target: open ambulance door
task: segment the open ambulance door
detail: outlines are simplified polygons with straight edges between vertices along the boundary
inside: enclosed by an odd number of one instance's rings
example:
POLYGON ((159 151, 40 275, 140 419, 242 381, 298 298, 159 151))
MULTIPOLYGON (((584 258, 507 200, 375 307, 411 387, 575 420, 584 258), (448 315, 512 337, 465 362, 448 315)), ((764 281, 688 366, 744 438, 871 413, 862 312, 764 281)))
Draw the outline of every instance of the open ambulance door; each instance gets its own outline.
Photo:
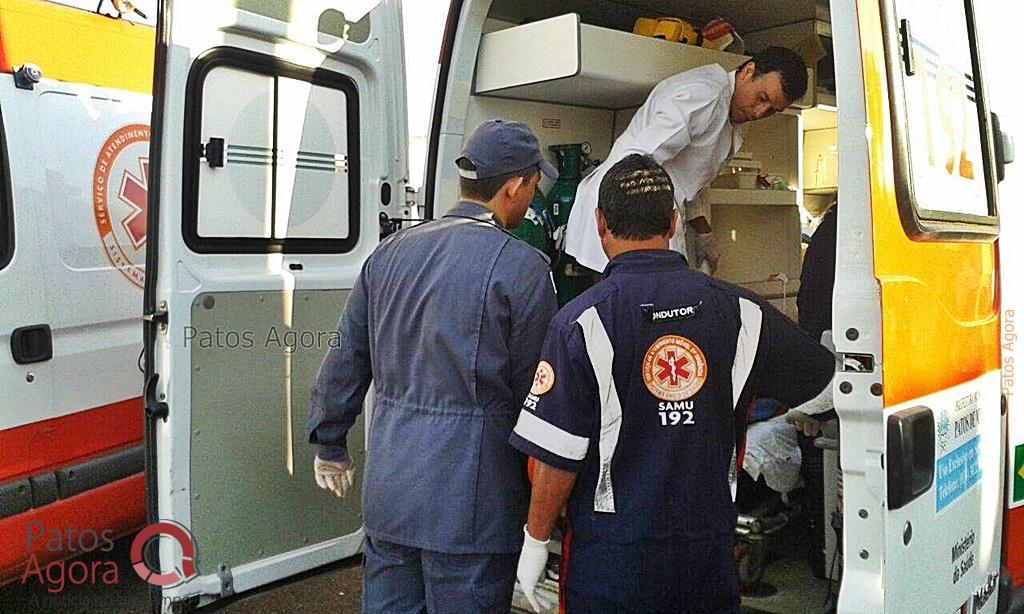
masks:
MULTIPOLYGON (((407 173, 404 77, 398 0, 163 0, 159 10, 151 157, 145 309, 148 504, 151 527, 151 557, 132 556, 137 569, 157 590, 156 607, 200 606, 281 580, 357 553, 361 545, 360 491, 341 500, 316 487, 312 470, 315 449, 307 443, 306 425, 310 385, 326 352, 337 343, 336 323, 363 262, 380 240, 380 215, 401 207, 407 173)), ((362 467, 364 437, 359 423, 348 440, 356 467, 362 467)))
POLYGON ((1000 315, 996 243, 999 228, 996 169, 1002 162, 997 156, 983 86, 971 0, 831 0, 838 91, 840 170, 837 265, 832 332, 839 357, 834 397, 841 424, 843 577, 838 612, 995 612, 1000 563, 1005 431, 1001 402, 999 333, 1000 315))

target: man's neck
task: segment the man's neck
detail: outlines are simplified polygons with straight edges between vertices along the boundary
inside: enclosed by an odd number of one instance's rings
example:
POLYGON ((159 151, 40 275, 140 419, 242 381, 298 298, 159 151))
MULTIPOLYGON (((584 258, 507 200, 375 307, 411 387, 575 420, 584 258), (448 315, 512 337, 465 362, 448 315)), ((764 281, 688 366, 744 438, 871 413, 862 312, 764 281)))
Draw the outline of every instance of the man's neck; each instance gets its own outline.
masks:
POLYGON ((607 257, 610 260, 624 253, 641 250, 665 250, 669 249, 669 243, 667 239, 663 237, 641 240, 627 240, 613 239, 606 241, 604 247, 607 257))
POLYGON ((506 222, 502 214, 498 209, 493 202, 486 202, 464 196, 460 196, 459 200, 462 202, 476 204, 490 210, 494 216, 496 220, 503 228, 507 228, 506 222))

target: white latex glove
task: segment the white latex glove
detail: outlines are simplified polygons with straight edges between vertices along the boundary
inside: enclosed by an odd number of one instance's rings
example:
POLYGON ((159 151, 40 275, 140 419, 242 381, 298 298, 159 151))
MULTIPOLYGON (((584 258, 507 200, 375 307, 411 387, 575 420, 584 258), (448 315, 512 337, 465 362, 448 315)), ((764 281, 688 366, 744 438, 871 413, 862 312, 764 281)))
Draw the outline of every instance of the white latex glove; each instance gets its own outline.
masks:
POLYGON ((524 526, 524 543, 518 563, 517 576, 521 588, 534 611, 538 613, 550 607, 546 600, 536 594, 536 587, 544 573, 548 557, 547 545, 549 540, 541 541, 532 537, 524 526))
POLYGON ((795 410, 791 410, 785 415, 786 422, 794 426, 799 431, 808 437, 814 437, 819 434, 824 424, 823 422, 817 420, 801 411, 795 410))
POLYGON ((713 233, 708 233, 700 233, 695 235, 695 252, 696 266, 699 267, 702 262, 707 262, 712 275, 717 268, 720 258, 720 254, 717 248, 713 233))
POLYGON ((354 471, 348 462, 325 461, 317 456, 314 462, 314 470, 316 482, 320 488, 331 491, 338 497, 345 497, 352 488, 354 483, 354 471))

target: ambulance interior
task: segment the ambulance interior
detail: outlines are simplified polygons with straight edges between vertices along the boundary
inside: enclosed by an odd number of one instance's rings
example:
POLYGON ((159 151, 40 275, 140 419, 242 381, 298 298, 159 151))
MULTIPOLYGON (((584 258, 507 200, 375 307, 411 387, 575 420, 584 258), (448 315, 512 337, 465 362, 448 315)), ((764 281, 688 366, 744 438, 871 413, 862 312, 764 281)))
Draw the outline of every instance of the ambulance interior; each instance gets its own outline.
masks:
MULTIPOLYGON (((710 187, 711 223, 722 257, 715 276, 758 292, 794 320, 804 241, 838 193, 837 115, 829 6, 816 0, 711 1, 571 0, 556 3, 539 0, 480 0, 464 11, 454 49, 438 154, 434 216, 438 216, 458 198, 458 178, 449 161, 455 159, 465 137, 481 121, 498 117, 528 122, 551 159, 578 178, 605 159, 613 143, 653 87, 665 77, 715 61, 731 72, 746 60, 746 55, 773 44, 789 47, 804 56, 809 66, 808 94, 783 113, 748 124, 742 148, 710 187), (721 17, 740 35, 725 51, 695 46, 692 39, 702 26, 721 17), (589 154, 590 163, 577 175, 572 155, 565 161, 565 150, 589 154)), ((742 512, 737 529, 744 603, 755 611, 826 612, 839 587, 825 578, 838 579, 843 556, 836 540, 842 520, 837 497, 836 426, 834 420, 818 445, 813 471, 828 476, 816 505, 804 507, 775 493, 742 512), (817 554, 807 558, 786 545, 807 540, 814 532, 817 554)), ((546 195, 556 186, 547 179, 539 186, 546 195)), ((563 223, 569 212, 548 211, 563 223)))

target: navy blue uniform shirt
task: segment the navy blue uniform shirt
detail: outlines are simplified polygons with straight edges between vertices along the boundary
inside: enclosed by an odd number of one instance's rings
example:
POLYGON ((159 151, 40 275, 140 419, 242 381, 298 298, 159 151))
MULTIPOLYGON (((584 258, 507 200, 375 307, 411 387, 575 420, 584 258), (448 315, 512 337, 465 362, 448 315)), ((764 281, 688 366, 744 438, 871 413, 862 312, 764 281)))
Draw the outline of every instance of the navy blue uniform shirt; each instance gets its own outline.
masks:
POLYGON ((363 491, 364 527, 376 539, 451 554, 519 552, 528 496, 523 458, 505 443, 532 378, 546 327, 557 308, 548 264, 541 253, 505 232, 486 207, 463 201, 441 219, 389 236, 367 260, 337 325, 341 344, 327 354, 313 387, 308 427, 310 442, 319 444, 318 454, 325 460, 346 460, 346 436, 361 410, 371 379, 375 390, 363 491))
POLYGON ((769 396, 793 407, 813 398, 830 382, 835 364, 831 354, 778 311, 752 293, 689 269, 681 255, 667 249, 624 252, 609 263, 605 279, 562 309, 550 325, 532 388, 509 441, 514 447, 554 467, 579 473, 568 506, 574 545, 590 542, 638 545, 664 539, 720 542, 732 540, 736 517, 729 476, 740 451, 750 399, 769 396))

